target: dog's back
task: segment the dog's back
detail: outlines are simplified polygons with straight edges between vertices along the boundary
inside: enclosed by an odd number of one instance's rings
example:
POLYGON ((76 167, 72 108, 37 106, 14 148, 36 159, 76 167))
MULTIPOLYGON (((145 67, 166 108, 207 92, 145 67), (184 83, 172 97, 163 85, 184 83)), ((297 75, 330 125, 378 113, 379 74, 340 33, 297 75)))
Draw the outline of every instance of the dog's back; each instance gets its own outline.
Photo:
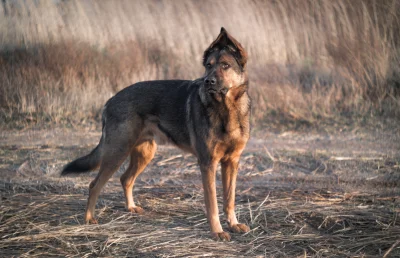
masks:
POLYGON ((196 81, 180 80, 161 80, 153 81, 139 82, 124 89, 118 93, 107 102, 104 109, 103 116, 107 127, 110 123, 112 126, 133 122, 136 127, 138 123, 143 122, 141 136, 156 136, 160 144, 169 141, 186 150, 190 149, 190 138, 187 123, 189 118, 188 109, 195 102, 200 85, 196 81), (131 119, 136 116, 140 117, 140 121, 131 119))

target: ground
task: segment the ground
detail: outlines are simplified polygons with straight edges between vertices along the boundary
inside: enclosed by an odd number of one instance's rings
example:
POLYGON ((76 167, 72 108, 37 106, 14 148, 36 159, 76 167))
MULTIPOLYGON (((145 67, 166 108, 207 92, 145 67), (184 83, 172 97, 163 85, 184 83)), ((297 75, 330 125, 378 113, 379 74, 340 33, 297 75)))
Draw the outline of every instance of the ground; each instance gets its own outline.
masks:
MULTIPOLYGON (((123 193, 118 179, 126 164, 118 171, 105 187, 97 205, 98 225, 83 225, 83 218, 88 192, 88 186, 96 171, 77 177, 59 177, 60 170, 66 163, 79 156, 87 153, 96 145, 100 137, 100 130, 95 128, 79 129, 56 128, 56 129, 3 130, 0 135, 0 253, 5 256, 31 257, 35 256, 106 257, 126 256, 131 257, 186 257, 190 256, 231 257, 351 257, 375 256, 380 257, 400 257, 400 133, 395 130, 366 130, 359 128, 348 131, 332 130, 328 132, 299 132, 289 131, 281 132, 255 131, 242 157, 237 190, 236 211, 240 221, 249 225, 252 230, 244 235, 232 233, 232 242, 216 242, 210 239, 203 201, 203 194, 199 169, 193 156, 182 152, 173 146, 159 146, 156 156, 137 181, 134 193, 136 200, 146 211, 143 215, 131 214, 125 211, 123 193)), ((221 185, 218 173, 218 200, 221 205, 221 185)))

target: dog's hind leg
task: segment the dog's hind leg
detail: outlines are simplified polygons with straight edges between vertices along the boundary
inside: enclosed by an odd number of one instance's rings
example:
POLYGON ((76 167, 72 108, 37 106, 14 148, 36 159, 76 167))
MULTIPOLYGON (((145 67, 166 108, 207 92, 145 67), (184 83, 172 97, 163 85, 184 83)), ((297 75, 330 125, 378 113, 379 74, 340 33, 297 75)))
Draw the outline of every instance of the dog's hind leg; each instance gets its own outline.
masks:
POLYGON ((133 213, 142 213, 143 209, 140 207, 135 205, 133 197, 133 192, 134 183, 136 179, 143 171, 150 161, 153 159, 157 146, 154 140, 153 139, 147 140, 136 145, 131 151, 131 157, 130 164, 125 173, 121 176, 120 180, 123 188, 126 200, 126 209, 133 213))
POLYGON ((89 190, 89 196, 85 214, 85 222, 88 223, 98 223, 97 222, 94 216, 96 203, 102 188, 124 161, 130 152, 137 140, 141 130, 141 121, 138 120, 137 124, 132 126, 132 124, 120 124, 106 128, 105 139, 101 152, 102 152, 102 159, 99 172, 96 178, 90 183, 89 190))
MULTIPOLYGON (((89 188, 89 196, 85 214, 85 222, 92 224, 98 224, 94 216, 95 208, 96 203, 101 190, 114 173, 120 166, 123 162, 127 156, 129 152, 129 148, 125 148, 124 147, 125 151, 116 152, 112 153, 114 155, 105 155, 102 161, 99 172, 95 179, 90 183, 89 188)), ((104 149, 107 151, 107 148, 104 149)))

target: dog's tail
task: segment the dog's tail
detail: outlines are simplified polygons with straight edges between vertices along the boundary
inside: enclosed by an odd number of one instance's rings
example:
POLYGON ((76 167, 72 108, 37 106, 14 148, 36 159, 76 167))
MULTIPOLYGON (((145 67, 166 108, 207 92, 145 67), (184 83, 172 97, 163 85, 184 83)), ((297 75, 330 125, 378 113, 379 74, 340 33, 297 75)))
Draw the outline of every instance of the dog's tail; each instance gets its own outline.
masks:
POLYGON ((101 141, 96 147, 96 148, 91 151, 88 155, 81 157, 67 164, 63 169, 61 173, 61 176, 65 176, 69 174, 78 174, 86 172, 88 172, 95 169, 100 165, 101 159, 101 141))
POLYGON ((105 133, 104 126, 105 128, 104 117, 103 119, 103 133, 99 143, 88 155, 79 158, 67 164, 63 169, 61 173, 61 176, 65 176, 69 174, 79 174, 91 171, 95 169, 100 165, 102 157, 102 147, 104 140, 105 133))

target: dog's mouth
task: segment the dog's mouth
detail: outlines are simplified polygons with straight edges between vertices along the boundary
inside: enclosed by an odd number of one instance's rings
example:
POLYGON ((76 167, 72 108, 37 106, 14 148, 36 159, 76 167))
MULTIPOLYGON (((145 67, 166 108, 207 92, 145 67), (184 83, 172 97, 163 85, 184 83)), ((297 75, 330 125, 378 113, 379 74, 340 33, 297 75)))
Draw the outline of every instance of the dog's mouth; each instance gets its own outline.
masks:
POLYGON ((224 87, 218 90, 213 88, 209 88, 208 91, 208 93, 213 94, 219 94, 226 95, 229 90, 229 89, 224 87))

